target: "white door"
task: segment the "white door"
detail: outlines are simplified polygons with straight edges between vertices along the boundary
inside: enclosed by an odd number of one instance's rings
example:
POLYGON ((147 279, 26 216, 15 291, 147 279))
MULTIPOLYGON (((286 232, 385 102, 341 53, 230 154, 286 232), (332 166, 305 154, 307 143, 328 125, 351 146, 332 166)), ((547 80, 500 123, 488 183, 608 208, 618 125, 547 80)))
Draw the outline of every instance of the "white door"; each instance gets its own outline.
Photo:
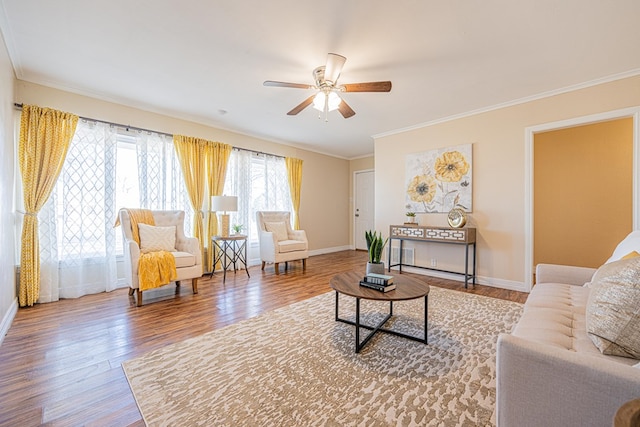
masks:
POLYGON ((374 229, 374 171, 364 171, 362 172, 355 172, 354 217, 354 235, 355 248, 366 250, 365 231, 374 229))

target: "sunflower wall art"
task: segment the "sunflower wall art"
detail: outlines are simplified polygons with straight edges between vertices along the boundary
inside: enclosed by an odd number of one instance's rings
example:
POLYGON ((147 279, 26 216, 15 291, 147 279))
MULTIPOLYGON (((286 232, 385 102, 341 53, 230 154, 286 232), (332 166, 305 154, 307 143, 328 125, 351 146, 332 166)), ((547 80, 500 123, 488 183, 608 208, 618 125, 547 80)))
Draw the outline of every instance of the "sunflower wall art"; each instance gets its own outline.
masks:
POLYGON ((414 212, 433 213, 448 213, 455 205, 470 213, 472 209, 472 144, 467 144, 410 154, 406 158, 406 209, 414 212))

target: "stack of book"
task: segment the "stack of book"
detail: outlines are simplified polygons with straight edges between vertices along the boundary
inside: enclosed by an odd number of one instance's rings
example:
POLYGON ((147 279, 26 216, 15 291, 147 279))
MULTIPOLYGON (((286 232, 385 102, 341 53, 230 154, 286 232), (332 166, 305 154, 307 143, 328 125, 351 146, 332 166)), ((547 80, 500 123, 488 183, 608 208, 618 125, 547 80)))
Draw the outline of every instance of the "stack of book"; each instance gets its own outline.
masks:
POLYGON ((360 283, 360 286, 362 286, 373 289, 383 292, 387 292, 392 290, 396 288, 396 286, 393 282, 393 276, 385 275, 382 274, 368 273, 360 283))

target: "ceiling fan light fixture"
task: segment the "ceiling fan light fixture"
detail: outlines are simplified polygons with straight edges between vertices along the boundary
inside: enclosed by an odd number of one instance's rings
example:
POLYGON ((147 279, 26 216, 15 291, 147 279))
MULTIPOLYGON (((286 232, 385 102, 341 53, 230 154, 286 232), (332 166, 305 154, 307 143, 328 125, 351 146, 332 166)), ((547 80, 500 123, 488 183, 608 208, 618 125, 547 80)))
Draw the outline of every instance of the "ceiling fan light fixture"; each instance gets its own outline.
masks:
POLYGON ((325 103, 325 93, 321 91, 315 95, 315 96, 313 100, 313 108, 319 111, 324 111, 325 103))
POLYGON ((339 108, 339 106, 342 100, 338 94, 333 91, 319 91, 315 96, 313 100, 313 108, 321 112, 326 112, 333 111, 339 108))
POLYGON ((342 100, 338 94, 332 91, 328 93, 328 111, 333 111, 339 108, 339 106, 342 101, 342 100))
POLYGON ((338 85, 337 81, 340 76, 343 66, 346 60, 344 56, 329 52, 326 65, 320 66, 315 68, 312 73, 315 81, 315 85, 310 85, 267 80, 263 84, 267 86, 307 89, 313 89, 318 92, 311 95, 287 113, 290 116, 296 115, 310 105, 321 113, 324 113, 325 121, 328 121, 328 112, 338 110, 342 116, 346 119, 355 115, 355 111, 340 96, 339 92, 390 92, 392 85, 390 81, 384 81, 344 84, 338 85))

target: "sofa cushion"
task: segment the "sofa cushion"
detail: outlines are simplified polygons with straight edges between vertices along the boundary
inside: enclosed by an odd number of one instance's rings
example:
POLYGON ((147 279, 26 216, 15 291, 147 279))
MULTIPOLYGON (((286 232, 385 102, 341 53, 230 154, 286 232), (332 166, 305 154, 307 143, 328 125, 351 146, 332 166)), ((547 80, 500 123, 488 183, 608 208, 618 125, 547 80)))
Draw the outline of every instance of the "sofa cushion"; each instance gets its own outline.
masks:
POLYGON ((286 225, 284 222, 266 222, 264 223, 266 231, 274 233, 276 240, 280 242, 288 239, 288 233, 286 225))
POLYGON ((278 245, 278 253, 285 253, 297 251, 303 251, 307 249, 305 241, 293 240, 285 240, 283 241, 279 241, 277 247, 278 245))
POLYGON ((591 289, 580 286, 557 283, 541 283, 534 286, 524 306, 523 315, 512 331, 513 335, 540 344, 601 358, 605 358, 627 364, 638 363, 632 359, 602 354, 589 338, 586 328, 586 307, 591 289))
POLYGON ((592 280, 592 287, 586 310, 587 331, 592 341, 603 354, 617 355, 625 357, 640 358, 640 258, 636 257, 606 264, 599 268, 592 280))
POLYGON ((171 253, 174 255, 175 260, 176 268, 190 267, 196 264, 196 259, 195 255, 187 252, 175 251, 171 253))
POLYGON ((156 251, 175 251, 176 231, 176 226, 171 226, 163 227, 153 226, 146 224, 139 223, 138 227, 140 239, 140 249, 142 253, 146 253, 156 251))
MULTIPOLYGON (((512 331, 513 335, 556 347, 575 351, 579 341, 584 340, 589 341, 583 324, 581 333, 585 335, 580 340, 576 337, 580 335, 579 327, 584 316, 586 303, 588 298, 589 288, 564 284, 551 283, 551 284, 536 284, 530 294, 524 307, 523 315, 512 331)), ((593 344, 589 343, 594 350, 593 344)))

